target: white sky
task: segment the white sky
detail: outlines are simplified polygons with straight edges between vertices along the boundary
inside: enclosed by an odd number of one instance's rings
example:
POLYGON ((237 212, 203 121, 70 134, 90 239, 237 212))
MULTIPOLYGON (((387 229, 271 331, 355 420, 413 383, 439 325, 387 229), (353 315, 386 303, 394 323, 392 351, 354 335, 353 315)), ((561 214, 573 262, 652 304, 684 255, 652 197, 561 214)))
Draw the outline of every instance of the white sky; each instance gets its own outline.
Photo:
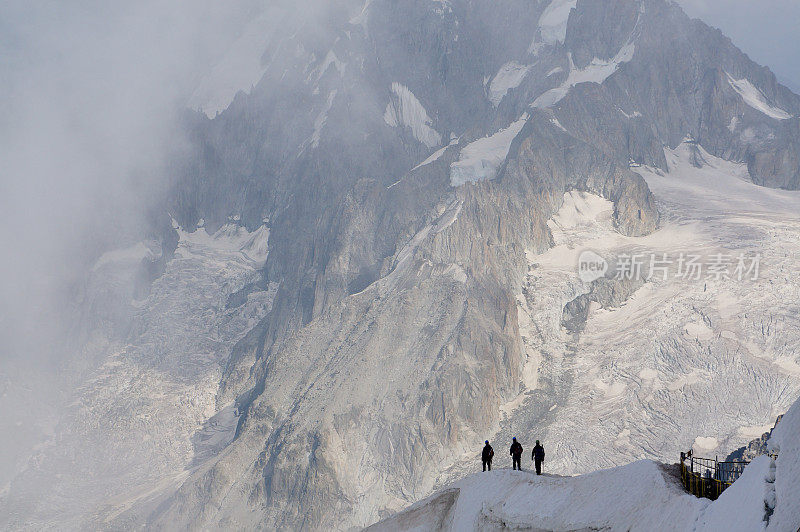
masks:
POLYGON ((691 17, 699 18, 708 24, 717 27, 756 62, 769 67, 781 81, 795 92, 800 94, 800 0, 676 0, 691 17))

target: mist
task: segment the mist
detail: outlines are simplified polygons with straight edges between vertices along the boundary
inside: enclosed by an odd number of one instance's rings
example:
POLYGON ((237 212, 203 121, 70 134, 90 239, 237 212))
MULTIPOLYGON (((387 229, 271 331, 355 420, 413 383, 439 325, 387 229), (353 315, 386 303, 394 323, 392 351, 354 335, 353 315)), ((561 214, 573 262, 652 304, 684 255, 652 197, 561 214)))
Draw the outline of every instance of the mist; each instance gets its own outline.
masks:
POLYGON ((43 317, 65 302, 57 297, 79 276, 87 261, 140 224, 144 207, 169 185, 168 160, 183 144, 177 119, 193 86, 226 47, 260 4, 245 0, 230 5, 206 1, 112 3, 102 2, 10 2, 0 8, 2 61, 0 156, 3 162, 0 219, 2 235, 2 321, 5 332, 3 357, 16 354, 27 360, 42 353, 8 353, 9 329, 14 332, 10 345, 28 345, 32 328, 42 337, 43 317))
POLYGON ((67 394, 77 346, 74 316, 79 312, 75 300, 91 264, 104 250, 127 246, 141 232, 147 211, 171 184, 170 161, 186 144, 179 123, 192 90, 239 34, 243 26, 264 8, 265 2, 246 0, 222 3, 209 0, 114 2, 83 0, 74 2, 46 1, 13 1, 0 3, 0 238, 0 386, 0 490, 23 450, 57 421, 57 407, 67 394))

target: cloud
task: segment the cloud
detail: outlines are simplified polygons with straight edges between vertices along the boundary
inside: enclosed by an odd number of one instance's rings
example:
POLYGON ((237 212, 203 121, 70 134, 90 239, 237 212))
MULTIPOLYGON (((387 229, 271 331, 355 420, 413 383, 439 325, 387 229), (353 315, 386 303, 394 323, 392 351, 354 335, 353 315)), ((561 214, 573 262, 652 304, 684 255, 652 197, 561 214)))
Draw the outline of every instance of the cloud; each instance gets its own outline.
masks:
POLYGON ((4 254, 0 266, 0 364, 14 353, 33 358, 39 338, 55 332, 51 326, 68 299, 60 297, 79 276, 86 263, 111 238, 122 238, 140 224, 143 208, 169 184, 168 159, 183 143, 178 125, 179 112, 199 79, 224 52, 247 21, 264 7, 264 2, 253 0, 218 2, 208 0, 109 2, 90 0, 30 2, 13 0, 0 4, 0 159, 0 248, 4 254))

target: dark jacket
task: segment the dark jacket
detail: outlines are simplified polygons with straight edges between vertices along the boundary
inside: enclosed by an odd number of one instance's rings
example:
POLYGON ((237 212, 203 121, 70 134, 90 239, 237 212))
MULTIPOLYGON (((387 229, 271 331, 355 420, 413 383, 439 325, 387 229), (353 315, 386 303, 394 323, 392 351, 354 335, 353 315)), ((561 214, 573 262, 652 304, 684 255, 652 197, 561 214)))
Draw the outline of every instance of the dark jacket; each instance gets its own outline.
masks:
POLYGON ((543 446, 537 444, 533 449, 532 452, 532 459, 539 462, 544 461, 545 453, 543 446))
POLYGON ((482 460, 485 461, 491 461, 493 457, 494 454, 493 449, 490 444, 486 444, 483 449, 482 454, 482 460))
POLYGON ((519 457, 522 455, 523 449, 520 443, 519 442, 515 442, 511 445, 510 449, 510 453, 512 456, 519 457))

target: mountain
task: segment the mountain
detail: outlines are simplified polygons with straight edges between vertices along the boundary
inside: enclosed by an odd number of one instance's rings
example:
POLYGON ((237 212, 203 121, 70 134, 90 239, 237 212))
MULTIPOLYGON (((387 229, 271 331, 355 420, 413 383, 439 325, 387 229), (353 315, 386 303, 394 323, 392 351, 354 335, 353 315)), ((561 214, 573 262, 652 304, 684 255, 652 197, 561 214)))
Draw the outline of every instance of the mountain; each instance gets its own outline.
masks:
POLYGON ((149 234, 101 257, 88 274, 83 300, 86 358, 98 361, 85 373, 51 441, 31 451, 27 465, 3 488, 0 509, 4 526, 183 527, 344 528, 371 524, 472 470, 483 439, 544 440, 550 467, 562 474, 584 473, 644 458, 671 461, 687 447, 724 455, 758 435, 800 395, 797 252, 800 239, 800 99, 719 33, 664 0, 587 1, 370 0, 329 3, 275 1, 249 27, 193 94, 183 121, 192 145, 175 164, 176 184, 158 206, 149 234), (729 270, 698 279, 675 275, 680 256, 729 257, 729 270), (616 277, 624 256, 672 257, 662 276, 616 277), (576 272, 580 253, 587 248, 609 263, 608 275, 586 280, 576 272), (756 275, 736 276, 738 256, 761 267, 756 275))

